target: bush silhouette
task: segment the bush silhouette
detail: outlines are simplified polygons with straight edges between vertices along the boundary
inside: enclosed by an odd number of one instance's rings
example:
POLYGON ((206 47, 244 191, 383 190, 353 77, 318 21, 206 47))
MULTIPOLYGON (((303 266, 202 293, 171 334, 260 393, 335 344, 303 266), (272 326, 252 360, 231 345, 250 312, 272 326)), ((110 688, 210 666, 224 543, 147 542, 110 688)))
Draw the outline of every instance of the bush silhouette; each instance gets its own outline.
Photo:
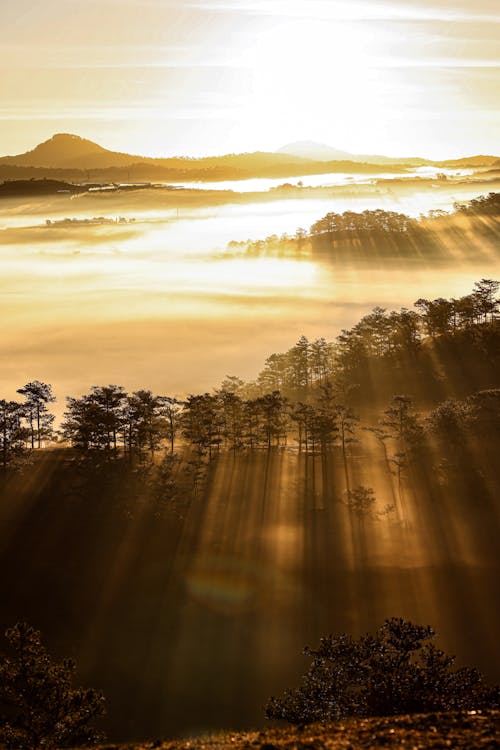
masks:
POLYGON ((399 618, 393 618, 385 621, 374 634, 366 634, 357 639, 345 634, 323 637, 317 650, 306 648, 303 653, 312 657, 312 663, 298 688, 286 690, 281 698, 272 697, 265 708, 266 719, 285 720, 293 724, 332 721, 349 716, 359 717, 498 707, 500 690, 486 685, 482 676, 476 669, 467 667, 452 670, 455 657, 449 656, 428 642, 435 634, 430 626, 417 625, 399 618))
POLYGON ((90 745, 102 740, 102 735, 88 725, 91 720, 104 713, 104 696, 96 690, 71 687, 76 665, 70 660, 64 660, 60 663, 53 662, 42 643, 40 633, 25 623, 18 623, 5 632, 11 652, 0 657, 0 742, 7 748, 21 748, 25 750, 83 745, 90 745))

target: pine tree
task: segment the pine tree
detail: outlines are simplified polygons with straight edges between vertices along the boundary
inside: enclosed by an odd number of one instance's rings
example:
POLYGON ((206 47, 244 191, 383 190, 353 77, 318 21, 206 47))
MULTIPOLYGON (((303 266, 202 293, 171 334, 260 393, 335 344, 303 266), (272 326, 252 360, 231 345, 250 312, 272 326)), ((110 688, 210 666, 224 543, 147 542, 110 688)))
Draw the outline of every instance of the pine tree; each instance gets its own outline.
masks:
POLYGON ((31 442, 32 449, 35 449, 35 441, 39 450, 42 446, 43 439, 49 439, 52 434, 52 427, 54 420, 54 416, 48 411, 47 404, 55 401, 51 386, 47 384, 36 380, 28 383, 17 391, 26 398, 25 413, 27 419, 30 426, 31 442))
POLYGON ((10 653, 0 658, 0 741, 9 749, 32 750, 90 745, 102 741, 102 735, 89 725, 91 720, 104 714, 104 696, 97 690, 71 687, 76 665, 68 658, 59 663, 51 659, 41 641, 40 633, 25 623, 19 623, 7 630, 5 634, 10 647, 10 653))
POLYGON ((455 710, 473 710, 499 707, 500 687, 487 687, 482 676, 476 669, 467 667, 453 669, 455 659, 428 642, 436 635, 430 626, 416 625, 401 618, 390 618, 373 634, 366 634, 357 639, 345 633, 323 637, 317 650, 306 648, 303 652, 312 658, 312 663, 297 689, 286 690, 282 698, 271 698, 265 709, 266 719, 285 720, 294 724, 304 724, 319 721, 333 721, 348 716, 377 716, 455 710))

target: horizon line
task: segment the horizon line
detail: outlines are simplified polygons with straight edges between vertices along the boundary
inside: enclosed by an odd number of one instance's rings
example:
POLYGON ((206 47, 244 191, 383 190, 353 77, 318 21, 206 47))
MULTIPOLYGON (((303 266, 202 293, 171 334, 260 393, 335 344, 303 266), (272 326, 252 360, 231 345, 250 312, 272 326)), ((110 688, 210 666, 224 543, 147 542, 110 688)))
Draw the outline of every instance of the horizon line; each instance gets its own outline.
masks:
MULTIPOLYGON (((308 139, 300 139, 286 143, 273 150, 258 148, 252 150, 209 153, 199 156, 195 156, 187 154, 150 155, 117 150, 112 147, 104 146, 99 142, 73 132, 65 131, 59 131, 38 142, 32 147, 23 152, 14 154, 10 153, 0 155, 0 159, 7 158, 13 158, 27 154, 58 136, 66 136, 75 137, 81 140, 88 141, 112 153, 138 157, 138 158, 159 160, 176 158, 198 160, 209 158, 222 158, 226 156, 236 156, 259 153, 278 154, 280 150, 292 144, 309 144, 339 151, 344 149, 321 142, 308 139)), ((347 157, 368 157, 392 159, 398 160, 405 159, 411 160, 416 159, 429 162, 441 162, 480 157, 500 157, 493 153, 487 153, 480 150, 472 154, 465 154, 450 157, 434 158, 418 155, 390 155, 383 153, 368 153, 345 151, 346 158, 317 159, 293 154, 287 154, 292 158, 299 158, 305 161, 332 162, 352 161, 347 157)), ((51 167, 39 167, 43 168, 53 168, 51 167)), ((60 167, 52 167, 56 169, 60 167)))

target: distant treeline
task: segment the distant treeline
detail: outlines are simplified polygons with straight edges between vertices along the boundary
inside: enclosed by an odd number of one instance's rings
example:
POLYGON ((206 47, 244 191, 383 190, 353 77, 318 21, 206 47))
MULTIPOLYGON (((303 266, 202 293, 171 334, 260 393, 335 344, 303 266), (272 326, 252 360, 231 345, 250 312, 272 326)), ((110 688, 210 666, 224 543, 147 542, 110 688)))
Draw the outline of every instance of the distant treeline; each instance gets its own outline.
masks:
MULTIPOLYGON (((398 212, 377 209, 360 212, 348 211, 342 213, 330 212, 313 224, 309 230, 299 227, 294 235, 272 235, 263 240, 232 241, 228 245, 229 252, 242 248, 251 255, 291 251, 298 254, 308 248, 315 254, 327 254, 332 257, 347 246, 352 256, 358 254, 399 255, 403 250, 406 257, 413 255, 418 258, 424 250, 426 256, 440 253, 443 248, 443 237, 439 237, 439 232, 450 228, 450 219, 461 216, 477 219, 475 230, 496 239, 499 233, 498 222, 500 215, 500 193, 493 192, 467 202, 454 204, 454 215, 441 210, 433 210, 417 219, 398 212)), ((458 238, 454 235, 451 239, 451 250, 458 238)))
POLYGON ((94 193, 109 192, 127 192, 141 190, 171 191, 176 190, 175 186, 148 183, 128 184, 121 184, 116 182, 75 184, 66 180, 49 179, 44 177, 39 179, 10 179, 0 182, 0 198, 13 198, 23 196, 34 196, 45 195, 94 193))
POLYGON ((85 192, 89 189, 88 186, 78 185, 69 182, 53 179, 45 179, 26 179, 6 180, 0 184, 0 197, 13 197, 27 195, 47 195, 61 193, 80 193, 85 192))
MULTIPOLYGON (((0 452, 4 470, 28 453, 57 437, 82 452, 99 451, 110 459, 125 455, 131 461, 152 459, 165 445, 173 455, 178 445, 191 447, 201 458, 209 460, 222 450, 236 451, 296 445, 299 450, 323 451, 340 444, 345 459, 346 448, 358 427, 359 418, 352 409, 380 406, 402 388, 431 403, 439 402, 443 377, 447 377, 448 395, 496 386, 500 353, 499 282, 482 278, 468 295, 457 299, 418 299, 413 310, 388 311, 378 306, 350 329, 342 330, 334 343, 321 338, 311 342, 303 335, 289 351, 270 355, 255 382, 247 383, 234 376, 227 377, 215 392, 189 396, 183 400, 142 390, 129 394, 118 385, 94 386, 89 393, 79 398, 70 397, 60 430, 55 435, 49 405, 54 399, 51 386, 34 380, 18 390, 25 402, 0 400, 0 452)), ((397 409, 413 410, 411 398, 397 396, 397 409)))
POLYGON ((73 218, 66 218, 59 220, 46 220, 46 226, 54 228, 62 227, 87 226, 91 225, 93 226, 106 225, 110 226, 115 225, 120 225, 132 223, 135 223, 136 219, 134 218, 119 217, 115 218, 101 216, 83 219, 73 218))
POLYGON ((264 177, 271 178, 289 178, 303 175, 337 173, 376 174, 381 171, 398 173, 411 168, 413 164, 381 165, 347 161, 316 161, 294 157, 286 154, 257 152, 244 154, 231 154, 222 156, 197 158, 183 157, 174 157, 162 159, 146 159, 134 161, 134 157, 130 156, 130 163, 122 165, 109 166, 104 156, 101 166, 94 164, 86 168, 75 167, 69 168, 24 166, 0 161, 0 180, 14 179, 45 178, 58 179, 75 182, 101 181, 110 182, 151 181, 169 181, 173 182, 235 180, 264 177))

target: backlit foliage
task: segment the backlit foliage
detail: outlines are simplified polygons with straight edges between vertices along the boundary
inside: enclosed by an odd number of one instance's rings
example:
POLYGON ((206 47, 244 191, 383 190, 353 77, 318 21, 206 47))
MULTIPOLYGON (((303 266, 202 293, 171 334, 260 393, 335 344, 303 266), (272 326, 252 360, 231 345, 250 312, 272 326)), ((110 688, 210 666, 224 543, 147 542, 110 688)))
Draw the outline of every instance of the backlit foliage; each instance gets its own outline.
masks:
POLYGON ((90 722, 104 713, 104 696, 94 689, 73 688, 72 683, 75 671, 75 663, 68 658, 58 663, 51 659, 41 641, 40 633, 24 623, 19 623, 5 631, 9 646, 9 653, 0 658, 0 740, 8 749, 35 750, 42 748, 69 747, 94 744, 102 740, 102 735, 90 726, 90 722))
POLYGON ((486 686, 483 678, 476 669, 465 667, 453 669, 455 658, 446 654, 429 641, 436 635, 430 626, 417 625, 399 618, 392 618, 385 621, 374 634, 366 634, 356 639, 345 633, 323 637, 317 650, 306 648, 303 653, 312 658, 312 663, 298 688, 286 691, 281 698, 272 697, 265 708, 266 718, 276 720, 281 719, 296 724, 335 720, 348 716, 373 716, 498 707, 499 689, 486 686))

